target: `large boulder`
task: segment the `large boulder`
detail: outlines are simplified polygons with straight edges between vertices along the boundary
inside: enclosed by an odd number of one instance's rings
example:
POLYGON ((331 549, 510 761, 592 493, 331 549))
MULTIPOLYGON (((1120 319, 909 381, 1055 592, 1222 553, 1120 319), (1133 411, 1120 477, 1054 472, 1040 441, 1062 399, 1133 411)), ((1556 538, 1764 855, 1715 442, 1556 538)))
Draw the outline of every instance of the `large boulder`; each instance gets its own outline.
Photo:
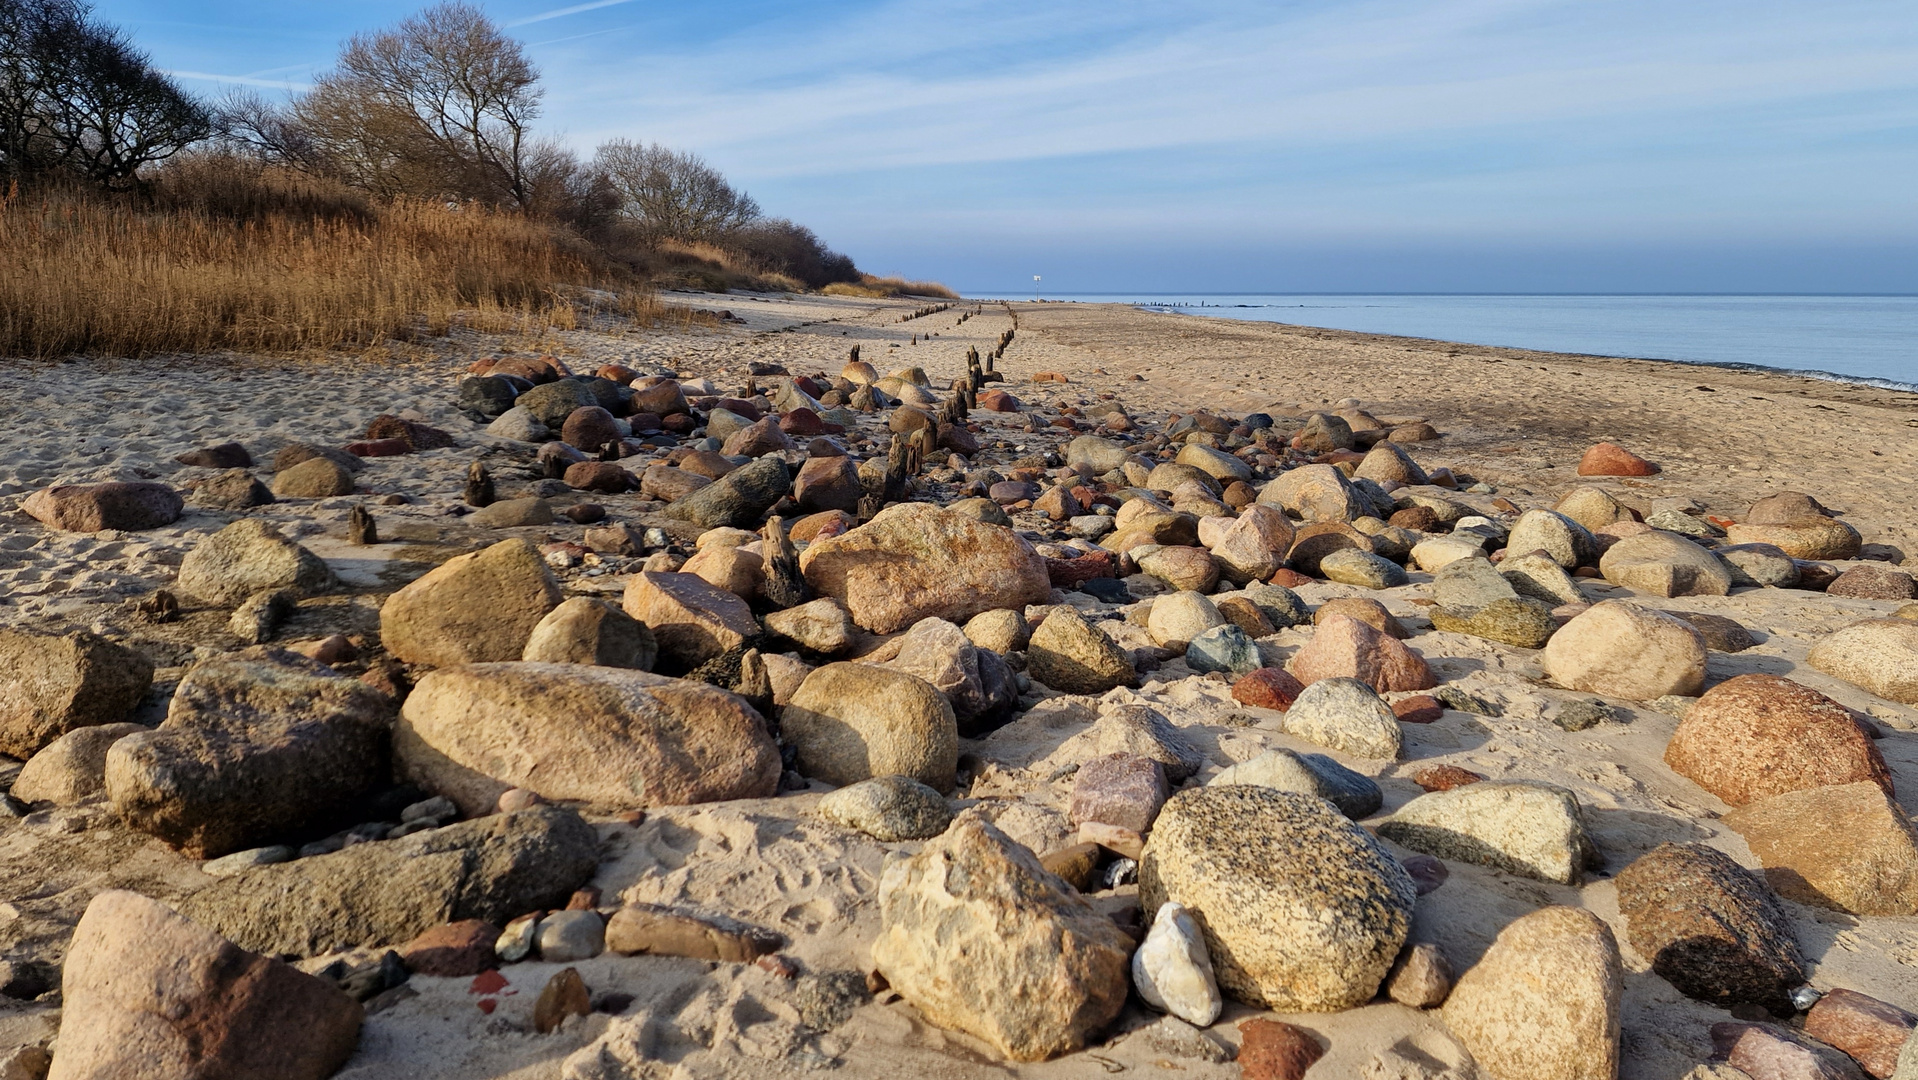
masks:
POLYGON ((441 669, 423 677, 406 701, 394 733, 394 753, 404 774, 423 787, 450 798, 468 815, 489 813, 505 790, 522 787, 551 800, 583 803, 610 810, 766 797, 775 794, 781 762, 763 717, 741 698, 708 684, 616 668, 554 663, 492 663, 441 669))
POLYGON ((248 869, 190 895, 180 905, 182 913, 249 949, 275 955, 311 956, 361 946, 398 945, 444 923, 478 918, 500 926, 528 912, 564 908, 573 892, 590 879, 599 865, 599 834, 572 810, 543 806, 463 822, 385 842, 352 845, 336 853, 248 869))
POLYGON ((1882 618, 1862 621, 1842 628, 1817 643, 1809 652, 1807 662, 1817 670, 1844 680, 1888 700, 1909 704, 1918 704, 1918 623, 1906 618, 1882 618))
POLYGON ((879 884, 880 931, 872 952, 875 968, 933 1024, 968 1032, 1014 1061, 1038 1061, 1078 1049, 1120 1014, 1127 999, 1131 941, 1113 922, 1041 866, 1034 855, 977 814, 967 814, 914 855, 888 864, 879 884))
POLYGON ((25 760, 67 732, 83 727, 121 721, 144 698, 152 682, 155 667, 145 655, 84 630, 60 636, 9 630, 0 632, 0 752, 25 760))
POLYGON ((1702 844, 1665 843, 1628 865, 1616 878, 1618 905, 1634 950, 1651 961, 1652 970, 1688 996, 1722 1007, 1743 1003, 1760 1005, 1780 1016, 1794 1012, 1789 992, 1805 982, 1805 971, 1787 914, 1761 880, 1723 853, 1702 844))
POLYGON ((1403 846, 1440 857, 1480 864, 1545 881, 1577 885, 1594 854, 1575 795, 1563 788, 1531 781, 1483 781, 1447 790, 1429 792, 1408 802, 1378 828, 1379 835, 1403 846))
POLYGON ((886 508, 866 524, 842 534, 812 543, 801 556, 801 571, 815 592, 844 601, 857 624, 876 633, 891 633, 932 615, 960 624, 983 611, 1045 602, 1052 589, 1044 558, 1012 530, 989 524, 924 503, 905 503, 886 508))
POLYGON ((1789 792, 1738 808, 1724 816, 1723 822, 1741 835, 1760 862, 1773 889, 1787 899, 1858 915, 1918 915, 1918 835, 1901 807, 1876 783, 1859 782, 1789 792))
POLYGON ((623 596, 623 611, 650 629, 657 644, 658 655, 689 669, 760 636, 760 628, 746 602, 733 592, 714 585, 693 574, 649 572, 632 575, 623 596))
POLYGON ((1555 906, 1539 909, 1508 924, 1478 963, 1458 980, 1442 1011, 1445 1024, 1493 1080, 1616 1080, 1620 1058, 1622 964, 1613 932, 1600 918, 1584 910, 1555 906))
POLYGON ((1411 877, 1374 837, 1316 796, 1247 785, 1190 788, 1173 796, 1160 812, 1139 864, 1139 898, 1143 910, 1155 912, 1172 900, 1194 912, 1219 984, 1226 993, 1253 1006, 1281 1011, 1339 1011, 1371 1000, 1407 937, 1417 890, 1411 877))
POLYGON ((201 541, 182 560, 176 582, 179 591, 221 605, 236 605, 258 592, 285 589, 314 594, 336 587, 338 580, 325 561, 297 543, 282 536, 277 527, 260 519, 242 518, 201 541))
POLYGON ((1402 642, 1358 620, 1343 614, 1327 618, 1317 627, 1311 640, 1294 655, 1286 667, 1305 686, 1326 678, 1353 678, 1370 685, 1377 693, 1430 689, 1437 681, 1424 659, 1402 642))
POLYGON ((499 542, 480 551, 455 557, 392 594, 380 609, 380 641, 393 656, 408 663, 435 666, 514 660, 521 656, 536 626, 563 600, 557 581, 535 547, 528 541, 516 538, 499 542))
POLYGON ((1789 791, 1862 781, 1873 782, 1892 794, 1892 777, 1878 748, 1845 707, 1807 687, 1780 676, 1746 673, 1714 686, 1688 709, 1663 753, 1666 764, 1731 805, 1742 805, 1789 791))
POLYGON ((96 532, 110 529, 136 531, 160 527, 177 521, 185 507, 181 495, 171 487, 157 482, 139 481, 72 485, 58 485, 37 491, 21 502, 20 510, 51 528, 67 531, 96 532))
POLYGON ((1733 580, 1729 567, 1712 552, 1685 538, 1669 532, 1653 531, 1625 538, 1612 545, 1599 560, 1599 568, 1607 581, 1643 593, 1667 597, 1702 595, 1721 596, 1729 593, 1733 580))
POLYGON ((25 803, 48 802, 64 805, 77 803, 103 793, 105 789, 104 775, 106 754, 113 743, 129 735, 151 730, 141 725, 129 723, 110 723, 75 729, 60 737, 35 754, 20 770, 9 792, 15 799, 25 803))
POLYGON ((514 406, 526 409, 536 420, 557 433, 576 410, 598 406, 599 402, 585 383, 577 379, 563 378, 534 387, 519 395, 514 402, 514 406))
POLYGON ((769 509, 788 493, 793 479, 785 463, 776 456, 765 456, 732 471, 714 481, 673 501, 663 512, 666 516, 691 523, 705 529, 724 527, 755 528, 769 509))
POLYGON ((823 665, 808 675, 781 714, 781 735, 795 749, 797 770, 840 787, 877 776, 898 775, 910 777, 944 794, 953 790, 957 765, 957 720, 945 696, 918 676, 871 664, 846 662, 823 665))
POLYGON ((105 758, 104 785, 116 811, 130 824, 197 858, 214 858, 338 818, 360 796, 386 779, 392 700, 362 681, 341 675, 319 662, 278 650, 258 648, 199 664, 180 681, 165 721, 156 729, 114 741, 105 758))
POLYGON ((63 1009, 56 1056, 47 1080, 88 1080, 99 1076, 124 1080, 174 1080, 181 1077, 282 1078, 286 1080, 325 1080, 355 1052, 364 1015, 361 1006, 333 983, 302 972, 276 959, 248 952, 150 898, 113 889, 93 897, 73 934, 62 973, 63 1009))
POLYGON ((1053 608, 1031 637, 1027 649, 1028 674, 1033 679, 1055 690, 1071 694, 1100 694, 1118 687, 1136 685, 1137 675, 1125 652, 1097 625, 1088 621, 1073 607, 1061 605, 1053 608))
POLYGON ((1706 671, 1706 648, 1702 636, 1692 626, 1670 615, 1619 600, 1607 600, 1574 617, 1554 634, 1543 650, 1543 667, 1552 680, 1569 689, 1646 702, 1667 695, 1697 696, 1702 689, 1706 671))

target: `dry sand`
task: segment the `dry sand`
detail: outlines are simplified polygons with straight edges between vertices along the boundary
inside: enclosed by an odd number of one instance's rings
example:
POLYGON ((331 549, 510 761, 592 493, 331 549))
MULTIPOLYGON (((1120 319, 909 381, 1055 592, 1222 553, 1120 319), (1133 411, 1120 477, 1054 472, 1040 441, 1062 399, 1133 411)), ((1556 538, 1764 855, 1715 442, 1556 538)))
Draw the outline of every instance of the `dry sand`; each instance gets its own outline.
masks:
MULTIPOLYGON (((173 527, 136 534, 54 534, 17 512, 19 499, 47 483, 158 477, 183 486, 208 473, 173 463, 182 450, 237 439, 264 465, 286 441, 346 442, 376 413, 406 410, 459 436, 460 447, 368 462, 356 496, 275 504, 255 511, 331 560, 356 590, 305 606, 283 638, 376 629, 379 596, 443 558, 501 536, 450 516, 467 462, 485 455, 512 496, 524 450, 481 435, 454 407, 454 381, 471 356, 551 346, 578 371, 608 361, 658 360, 736 390, 749 359, 834 374, 852 344, 882 370, 917 363, 942 386, 1013 324, 1001 305, 954 327, 957 311, 901 323, 907 302, 727 296, 690 299, 745 318, 728 329, 680 333, 571 331, 545 344, 465 337, 404 361, 275 361, 246 357, 0 362, 0 625, 101 629, 136 637, 163 667, 145 712, 154 720, 198 643, 219 641, 224 612, 193 612, 170 628, 134 628, 123 603, 167 584, 186 550, 233 515, 191 511, 173 527), (410 504, 375 507, 386 545, 354 549, 343 538, 348 507, 403 493, 410 504)), ((1143 312, 1119 306, 1019 303, 1017 339, 998 368, 1028 404, 1079 404, 1113 392, 1143 421, 1201 406, 1234 414, 1355 398, 1373 412, 1426 416, 1445 437, 1410 448, 1419 461, 1481 479, 1520 507, 1548 505, 1573 483, 1576 458, 1593 440, 1612 439, 1664 466, 1659 477, 1601 482, 1644 503, 1683 498, 1725 515, 1780 489, 1809 491, 1861 529, 1870 555, 1902 563, 1918 546, 1910 483, 1918 476, 1918 395, 1730 369, 1550 354, 1143 312), (1029 382, 1040 371, 1062 372, 1069 384, 1029 382)), ((369 1019, 359 1052, 340 1075, 359 1078, 973 1077, 1236 1076, 1237 1068, 1169 1054, 1141 1030, 1154 1018, 1134 1004, 1106 1044, 1049 1064, 1005 1066, 971 1038, 933 1029, 897 998, 865 1005, 823 1037, 802 1028, 793 983, 752 967, 608 955, 577 966, 590 986, 638 995, 625 1017, 596 1016, 547 1037, 531 1033, 531 1001, 556 964, 524 963, 504 969, 517 992, 486 1016, 459 980, 415 978, 420 995, 369 1019)), ((1551 885, 1454 862, 1447 885, 1420 900, 1414 938, 1439 942, 1462 971, 1508 921, 1543 904, 1583 905, 1619 926, 1610 875, 1663 840, 1704 840, 1755 866, 1740 838, 1715 820, 1727 807, 1666 768, 1659 756, 1677 721, 1649 709, 1620 709, 1623 722, 1568 734, 1545 718, 1570 695, 1545 684, 1534 653, 1433 630, 1416 604, 1431 579, 1415 572, 1410 586, 1372 594, 1416 630, 1411 642, 1445 678, 1504 708, 1500 719, 1451 712, 1432 726, 1410 726, 1402 762, 1345 761, 1376 778, 1387 796, 1377 820, 1420 792, 1409 775, 1434 761, 1570 787, 1588 809, 1606 872, 1580 889, 1551 885)), ((777 800, 653 811, 638 828, 603 823, 609 853, 596 880, 609 898, 683 903, 781 930, 805 971, 862 970, 877 927, 876 880, 889 851, 907 851, 808 817, 822 785, 777 800)), ((92 894, 117 886, 172 900, 210 882, 194 864, 84 808, 0 824, 0 955, 55 955, 92 894)), ((1756 649, 1711 656, 1711 680, 1751 671, 1786 674, 1882 721, 1882 748, 1911 812, 1918 803, 1918 715, 1807 668, 1804 653, 1821 633, 1897 605, 1792 591, 1741 590, 1736 596, 1655 601, 1657 607, 1729 615, 1756 632, 1756 649)), ((1064 836, 1068 780, 1047 779, 1090 753, 1072 737, 1096 716, 1098 701, 1035 690, 1018 722, 964 748, 987 763, 971 791, 1012 835, 1043 851, 1064 836)), ((1847 986, 1918 1012, 1918 919, 1852 917, 1786 903, 1818 987, 1847 986)), ((1627 946, 1623 1071, 1628 1080, 1677 1080, 1709 1055, 1708 1026, 1727 1014, 1681 997, 1627 946)), ((1221 767, 1275 747, 1320 750, 1277 732, 1277 715, 1235 705, 1225 687, 1171 662, 1112 699, 1146 701, 1168 715, 1221 767)), ((1331 1042, 1313 1077, 1350 1078, 1388 1046, 1439 1069, 1463 1057, 1436 1018, 1388 1002, 1340 1014, 1288 1017, 1331 1042)), ((0 1048, 53 1035, 58 1004, 0 1001, 0 1048)), ((1309 635, 1295 628, 1259 642, 1271 662, 1288 657, 1309 635)), ((1042 440, 991 416, 986 437, 1037 450, 1042 440)), ((571 591, 616 592, 620 574, 572 575, 571 591)), ((1365 591, 1321 582, 1299 590, 1312 603, 1365 591)), ((1214 1031, 1229 1041, 1250 1010, 1232 1005, 1214 1031)), ((582 528, 564 523, 519 534, 577 540, 582 528)), ((1627 593, 1585 580, 1591 600, 1627 593)), ((593 499, 629 518, 620 497, 593 499)))

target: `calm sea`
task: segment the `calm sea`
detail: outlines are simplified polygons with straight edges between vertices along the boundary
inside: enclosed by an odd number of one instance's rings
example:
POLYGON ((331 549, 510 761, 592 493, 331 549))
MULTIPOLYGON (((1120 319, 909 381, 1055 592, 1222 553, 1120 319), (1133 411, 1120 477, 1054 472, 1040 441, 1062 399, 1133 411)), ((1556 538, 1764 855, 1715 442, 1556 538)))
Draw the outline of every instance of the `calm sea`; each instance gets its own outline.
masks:
POLYGON ((1155 310, 1549 351, 1767 368, 1907 389, 1918 389, 1918 296, 1558 295, 1276 295, 1085 294, 1055 298, 1129 303, 1155 310))

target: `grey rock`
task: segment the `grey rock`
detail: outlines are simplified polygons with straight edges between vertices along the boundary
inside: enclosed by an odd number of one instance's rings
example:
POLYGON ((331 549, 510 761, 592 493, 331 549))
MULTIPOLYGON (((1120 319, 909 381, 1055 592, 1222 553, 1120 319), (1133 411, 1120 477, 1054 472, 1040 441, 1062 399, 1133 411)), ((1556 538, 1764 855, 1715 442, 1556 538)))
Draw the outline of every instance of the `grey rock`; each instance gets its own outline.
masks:
POLYGON ((361 681, 341 676, 323 664, 283 651, 255 649, 198 665, 181 681, 162 726, 118 740, 107 752, 104 785, 116 811, 131 825, 199 859, 224 855, 335 816, 388 775, 388 735, 393 713, 393 701, 361 681))
POLYGON ((1794 588, 1801 578, 1798 564, 1783 550, 1771 544, 1751 543, 1720 547, 1713 550, 1727 566, 1734 586, 1794 588))
POLYGON ((1143 704, 1109 706, 1090 730, 1092 746, 1096 754, 1126 753, 1158 761, 1163 766, 1168 783, 1179 785, 1203 768, 1207 758, 1163 714, 1143 704))
POLYGON ((1143 910, 1157 912, 1167 900, 1183 904, 1197 918, 1220 986, 1228 995, 1255 1006, 1286 1012, 1343 1010, 1371 1000, 1406 938, 1417 892, 1413 880, 1376 839, 1318 797, 1245 785, 1191 788, 1173 795, 1160 812, 1139 864, 1139 898, 1143 910))
POLYGON ((514 407, 525 409, 535 419, 551 430, 558 431, 577 408, 597 406, 599 402, 585 383, 575 379, 562 378, 553 382, 537 386, 523 393, 515 400, 514 407))
POLYGON ((1284 729, 1287 734, 1359 757, 1397 759, 1402 746, 1402 734, 1395 714, 1370 686, 1356 678, 1319 679, 1307 686, 1284 715, 1284 729))
POLYGON ((1255 583, 1245 588, 1243 595, 1262 613, 1277 631, 1296 625, 1311 625, 1311 616, 1309 608, 1297 594, 1283 586, 1255 583))
POLYGON ((1301 754, 1279 747, 1225 769, 1206 782, 1208 786, 1243 784, 1314 795, 1333 803, 1347 818, 1358 819, 1376 812, 1382 804, 1383 794, 1378 785, 1370 778, 1346 768, 1326 755, 1313 753, 1301 754))
POLYGON ((1238 626, 1226 624, 1203 631, 1190 641, 1185 652, 1185 663, 1191 670, 1202 673, 1218 671, 1243 674, 1264 666, 1258 648, 1251 638, 1238 626))
POLYGON ((1596 861, 1596 852, 1587 836, 1575 795, 1561 787, 1529 781, 1483 781, 1444 791, 1431 792, 1411 800, 1377 828, 1379 835, 1403 846, 1442 858, 1475 863, 1546 881, 1577 885, 1588 865, 1596 861))
POLYGON ((1618 719, 1611 707, 1604 702, 1594 699, 1579 699, 1563 703, 1552 716, 1553 722, 1562 729, 1571 732, 1583 731, 1603 722, 1610 722, 1618 719))
POLYGON ((570 963, 594 958, 605 950, 605 921, 596 910, 562 910, 542 918, 537 926, 537 942, 542 961, 554 963, 570 963))
POLYGON ((828 794, 818 802, 817 810, 820 815, 840 825, 863 832, 885 842, 927 839, 941 834, 952 821, 952 813, 944 797, 926 785, 909 777, 890 775, 861 781, 828 794))
POLYGON ((1481 609, 1501 599, 1515 599, 1518 595, 1514 583, 1510 581, 1489 560, 1474 557, 1459 559, 1443 566, 1433 575, 1432 594, 1437 606, 1462 619, 1467 619, 1481 609))
POLYGON ((1523 555, 1539 549, 1563 568, 1570 570, 1582 565, 1595 565, 1598 560, 1598 549, 1596 541, 1590 532, 1569 517, 1550 510, 1530 510, 1521 515, 1506 539, 1506 549, 1512 554, 1523 555))
POLYGON ((1330 581, 1376 590, 1398 587, 1409 583, 1403 568, 1376 554, 1354 548, 1341 548, 1323 556, 1319 564, 1320 573, 1330 581))
POLYGON ((1519 596, 1541 600, 1553 605, 1584 603, 1584 597, 1572 576, 1553 560, 1533 553, 1508 557, 1498 564, 1497 570, 1508 582, 1519 596))
POLYGON ((338 852, 244 871, 189 896, 179 903, 181 913, 255 952, 309 956, 359 946, 378 946, 408 941, 433 926, 466 919, 482 919, 500 926, 529 911, 563 908, 573 892, 590 879, 599 861, 598 833, 571 810, 542 806, 465 822, 387 842, 357 844, 338 852))
POLYGON ((539 443, 551 438, 551 429, 536 418, 532 412, 520 405, 508 409, 490 423, 484 430, 485 434, 498 438, 527 443, 539 443))
POLYGON ((287 845, 271 845, 239 851, 206 862, 201 865, 201 871, 209 876, 225 878, 256 867, 288 862, 297 856, 295 849, 287 845))
POLYGON ((789 492, 793 478, 784 462, 776 456, 767 455, 735 470, 718 480, 672 502, 663 512, 669 517, 690 522, 704 529, 723 527, 755 527, 770 508, 789 492))

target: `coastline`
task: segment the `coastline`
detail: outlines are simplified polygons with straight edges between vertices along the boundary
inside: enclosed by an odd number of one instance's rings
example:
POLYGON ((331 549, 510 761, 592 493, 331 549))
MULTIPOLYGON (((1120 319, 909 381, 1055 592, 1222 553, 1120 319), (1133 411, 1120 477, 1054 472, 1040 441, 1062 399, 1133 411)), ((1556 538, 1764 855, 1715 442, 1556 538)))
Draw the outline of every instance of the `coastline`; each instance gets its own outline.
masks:
MULTIPOLYGON (((173 461, 181 450, 239 440, 267 473, 276 450, 294 440, 336 446, 358 438, 376 413, 405 413, 454 434, 456 446, 365 461, 354 495, 281 501, 247 510, 328 561, 346 582, 342 592, 303 601, 279 641, 342 633, 377 639, 382 596, 440 560, 507 537, 579 543, 585 529, 570 522, 494 530, 457 513, 468 463, 485 460, 505 500, 534 490, 533 447, 489 436, 456 408, 456 382, 473 357, 553 351, 579 372, 607 363, 661 362, 737 391, 755 362, 835 375, 853 344, 881 371, 920 365, 939 392, 1018 319, 1013 344, 997 367, 1027 413, 978 412, 981 467, 1002 470, 1079 434, 1055 423, 1110 398, 1124 404, 1143 433, 1193 409, 1298 414, 1354 398, 1376 414, 1425 418, 1442 437, 1404 446, 1423 467, 1446 466, 1493 489, 1445 494, 1481 513, 1552 505, 1570 487, 1596 483, 1636 506, 1741 516, 1753 501, 1786 489, 1811 492, 1863 532, 1869 557, 1913 567, 1918 547, 1907 477, 1918 476, 1918 394, 1672 362, 1581 356, 1226 319, 1178 319, 1120 304, 992 304, 957 326, 952 314, 901 321, 917 302, 733 295, 697 297, 744 320, 712 331, 560 331, 544 342, 464 333, 399 362, 230 356, 0 363, 0 395, 34 414, 0 436, 1 626, 122 632, 161 658, 155 690, 172 689, 205 641, 231 652, 225 609, 192 606, 167 627, 130 622, 127 601, 171 585, 183 554, 237 515, 194 509, 167 528, 108 535, 51 532, 16 512, 24 494, 46 484, 143 477, 183 487, 215 474, 173 461), (1577 478, 1576 461, 1598 439, 1611 439, 1663 466, 1650 478, 1577 478), (386 543, 362 548, 347 541, 348 513, 368 504, 386 543)), ((1719 820, 1728 807, 1666 766, 1661 755, 1679 721, 1646 703, 1618 703, 1614 720, 1572 732, 1553 720, 1578 695, 1545 681, 1538 654, 1431 626, 1431 575, 1414 570, 1407 585, 1377 590, 1319 580, 1297 587, 1307 604, 1357 597, 1381 602, 1441 679, 1498 708, 1405 726, 1401 759, 1339 758, 1379 785, 1385 802, 1369 827, 1421 794, 1418 770, 1442 762, 1497 779, 1541 780, 1576 792, 1606 869, 1579 885, 1557 885, 1454 861, 1446 885, 1419 900, 1413 930, 1464 971, 1511 920, 1548 903, 1585 907, 1616 928, 1625 960, 1623 1080, 1678 1080, 1710 1053, 1709 1029, 1726 1011, 1678 995, 1629 945, 1611 875, 1662 842, 1703 842, 1755 867, 1744 840, 1719 820)), ((341 1078, 653 1078, 672 1067, 566 1071, 563 1061, 601 1045, 640 1051, 632 1032, 659 1031, 687 1075, 789 1075, 803 1072, 784 1055, 800 1044, 838 1060, 835 1077, 1076 1080, 1108 1072, 1084 1053, 1040 1064, 1003 1064, 981 1041, 933 1026, 896 996, 853 1007, 843 1026, 812 1044, 796 1033, 795 981, 750 965, 604 955, 577 964, 590 988, 637 995, 625 1016, 596 1013, 549 1036, 531 1033, 533 999, 562 964, 530 961, 503 967, 516 992, 481 1014, 464 978, 414 977, 417 995, 374 1015, 341 1078)), ((770 799, 647 809, 640 825, 592 816, 608 852, 593 882, 607 901, 677 905, 777 929, 804 973, 865 972, 878 931, 877 881, 888 860, 918 843, 883 843, 819 819, 817 786, 770 799)), ((1207 758, 1206 774, 1273 749, 1325 750, 1284 732, 1281 714, 1241 706, 1224 683, 1170 655, 1135 688, 1082 697, 1033 686, 1012 725, 959 746, 984 764, 958 806, 993 806, 1001 829, 1036 850, 1055 850, 1066 839, 1072 768, 1094 755, 1084 730, 1108 704, 1144 704, 1164 714, 1207 758)), ((61 952, 86 901, 102 888, 132 887, 172 903, 211 884, 197 864, 81 805, 1 826, 0 895, 18 914, 0 925, 0 953, 61 952)), ((1918 709, 1890 704, 1806 664, 1808 648, 1831 630, 1898 604, 1782 589, 1743 589, 1733 596, 1641 597, 1662 610, 1735 618, 1758 642, 1746 651, 1710 653, 1708 679, 1784 673, 1874 720, 1906 810, 1918 810, 1918 709)), ((1906 918, 1858 918, 1791 904, 1788 919, 1820 987, 1845 986, 1918 1011, 1918 943, 1906 918)), ((1450 1066, 1460 1053, 1438 1015, 1380 999, 1346 1012, 1285 1016, 1331 1043, 1312 1076, 1352 1080, 1393 1047, 1450 1066)), ((1154 1016, 1135 1006, 1092 1053, 1143 1076, 1175 1053, 1152 1041, 1154 1016)), ((1127 651, 1151 650, 1141 607, 1154 585, 1137 578, 1139 603, 1114 605, 1069 593, 1127 651)), ((0 1002, 0 1034, 25 1042, 50 1036, 59 1013, 50 1002, 0 1002)), ((613 520, 685 530, 630 494, 554 496, 604 504, 613 520)), ((566 592, 616 600, 636 563, 597 577, 566 571, 566 592)), ((1314 638, 1309 624, 1258 638, 1262 660, 1282 663, 1314 638)), ((1182 1076, 1226 1080, 1238 1066, 1182 1057, 1182 1076)), ((1213 1033, 1236 1041, 1238 1021, 1268 1014, 1232 1003, 1213 1033)), ((1591 602, 1635 595, 1598 579, 1578 579, 1591 602)), ((1046 535, 1058 527, 1029 509, 1013 511, 1017 527, 1046 535)), ((166 698, 156 693, 137 719, 158 720, 166 698)), ((888 430, 882 414, 859 421, 876 440, 888 430)))

